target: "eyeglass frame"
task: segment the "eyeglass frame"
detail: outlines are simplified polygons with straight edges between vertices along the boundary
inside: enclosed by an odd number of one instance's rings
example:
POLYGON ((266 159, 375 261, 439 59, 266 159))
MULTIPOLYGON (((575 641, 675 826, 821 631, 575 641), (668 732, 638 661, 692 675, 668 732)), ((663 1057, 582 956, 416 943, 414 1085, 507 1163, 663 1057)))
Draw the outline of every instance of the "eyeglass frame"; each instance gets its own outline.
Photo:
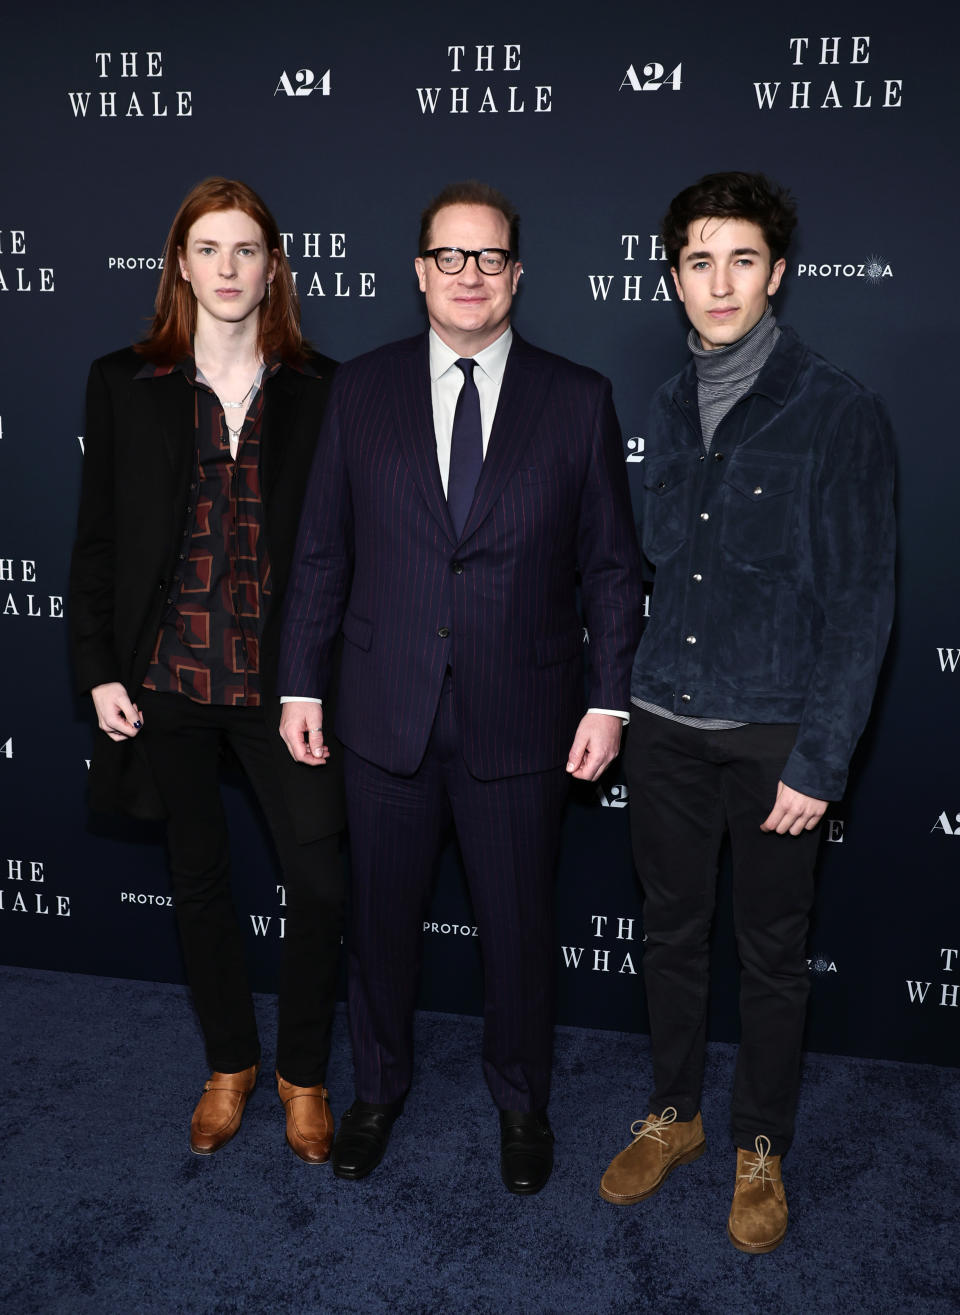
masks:
POLYGON ((486 277, 497 277, 505 272, 510 261, 515 259, 514 253, 509 249, 490 247, 477 250, 470 250, 451 245, 447 245, 426 250, 420 253, 422 259, 432 255, 439 272, 451 278, 463 272, 471 255, 474 259, 478 271, 486 277), (464 255, 463 263, 457 270, 444 270, 439 263, 439 253, 443 251, 454 251, 464 255), (489 253, 496 253, 504 256, 504 263, 502 268, 495 272, 485 271, 479 263, 479 256, 489 253))

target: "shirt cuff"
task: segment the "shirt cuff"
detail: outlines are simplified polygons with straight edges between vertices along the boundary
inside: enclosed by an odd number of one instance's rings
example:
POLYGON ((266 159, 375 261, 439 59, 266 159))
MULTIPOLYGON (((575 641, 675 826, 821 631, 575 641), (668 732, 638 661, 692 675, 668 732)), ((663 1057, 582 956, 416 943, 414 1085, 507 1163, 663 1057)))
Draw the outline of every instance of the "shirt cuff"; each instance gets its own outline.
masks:
POLYGON ((626 711, 592 707, 586 710, 590 713, 599 713, 619 718, 623 725, 628 725, 630 720, 630 714, 626 711))
POLYGON ((301 702, 322 705, 322 699, 308 696, 280 696, 281 705, 290 702, 301 702))

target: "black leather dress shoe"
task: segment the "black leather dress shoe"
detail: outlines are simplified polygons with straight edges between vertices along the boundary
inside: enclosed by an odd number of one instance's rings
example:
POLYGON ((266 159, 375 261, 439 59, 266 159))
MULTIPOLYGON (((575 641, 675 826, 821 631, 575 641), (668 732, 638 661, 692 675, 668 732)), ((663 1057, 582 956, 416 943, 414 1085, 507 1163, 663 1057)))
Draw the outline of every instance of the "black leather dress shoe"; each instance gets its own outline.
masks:
POLYGON ((356 1180, 368 1176, 381 1161, 387 1146, 391 1129, 402 1108, 400 1104, 382 1105, 356 1100, 342 1116, 332 1150, 333 1175, 343 1179, 356 1180))
POLYGON ((501 1111, 501 1173, 504 1184, 512 1193, 525 1195, 538 1193, 548 1181, 553 1165, 554 1136, 545 1110, 531 1112, 501 1111))

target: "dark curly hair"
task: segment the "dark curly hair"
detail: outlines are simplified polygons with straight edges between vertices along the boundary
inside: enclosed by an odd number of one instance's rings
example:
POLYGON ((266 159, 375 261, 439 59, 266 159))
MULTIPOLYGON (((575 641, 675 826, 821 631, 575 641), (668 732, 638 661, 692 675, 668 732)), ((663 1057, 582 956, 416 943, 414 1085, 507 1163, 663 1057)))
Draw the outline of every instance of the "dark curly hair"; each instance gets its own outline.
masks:
POLYGON ((790 192, 760 173, 720 172, 707 175, 674 197, 662 222, 661 235, 671 267, 677 267, 680 250, 686 245, 689 223, 701 217, 732 218, 753 222, 760 227, 771 253, 771 265, 784 256, 797 221, 796 207, 790 192))

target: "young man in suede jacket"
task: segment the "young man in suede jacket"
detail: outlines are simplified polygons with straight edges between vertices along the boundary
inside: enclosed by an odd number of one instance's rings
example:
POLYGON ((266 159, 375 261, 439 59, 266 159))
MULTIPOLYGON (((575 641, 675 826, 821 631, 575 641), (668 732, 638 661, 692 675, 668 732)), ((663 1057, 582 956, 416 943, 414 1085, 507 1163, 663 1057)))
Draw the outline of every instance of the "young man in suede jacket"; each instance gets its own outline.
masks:
POLYGON ((741 1036, 730 1115, 738 1167, 727 1232, 735 1248, 752 1254, 772 1251, 786 1235, 787 1210, 780 1165, 792 1141, 809 982, 805 955, 821 821, 828 802, 842 797, 851 755, 866 722, 893 615, 893 435, 882 400, 777 325, 769 302, 782 280, 796 210, 788 194, 759 174, 725 173, 706 176, 672 200, 662 233, 677 292, 690 320, 690 363, 655 395, 647 437, 641 512, 643 550, 654 571, 652 616, 636 656, 631 682, 632 722, 625 755, 634 855, 643 891, 644 971, 650 1018, 654 1077, 649 1116, 633 1126, 634 1141, 612 1161, 600 1185, 603 1198, 625 1205, 655 1194, 673 1168, 696 1159, 705 1149, 700 1103, 705 1047, 710 935, 719 845, 728 831, 732 847, 734 916, 741 967, 741 1036))

